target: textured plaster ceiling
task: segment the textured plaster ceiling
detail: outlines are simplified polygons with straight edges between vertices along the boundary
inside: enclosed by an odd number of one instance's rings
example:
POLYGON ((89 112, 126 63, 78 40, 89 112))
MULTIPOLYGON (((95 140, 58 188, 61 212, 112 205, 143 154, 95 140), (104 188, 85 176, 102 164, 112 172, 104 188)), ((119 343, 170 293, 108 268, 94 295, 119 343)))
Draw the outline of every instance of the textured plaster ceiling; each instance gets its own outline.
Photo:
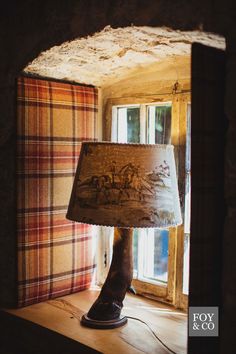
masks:
POLYGON ((134 27, 118 28, 114 29, 109 26, 91 36, 74 40, 52 48, 42 53, 32 62, 25 68, 25 72, 42 76, 72 81, 100 86, 107 86, 122 79, 131 75, 139 70, 143 71, 151 66, 157 66, 167 60, 173 63, 173 60, 182 56, 190 56, 191 46, 192 42, 197 42, 211 46, 224 49, 225 47, 225 42, 223 38, 215 34, 196 31, 191 32, 175 31, 168 28, 134 27))

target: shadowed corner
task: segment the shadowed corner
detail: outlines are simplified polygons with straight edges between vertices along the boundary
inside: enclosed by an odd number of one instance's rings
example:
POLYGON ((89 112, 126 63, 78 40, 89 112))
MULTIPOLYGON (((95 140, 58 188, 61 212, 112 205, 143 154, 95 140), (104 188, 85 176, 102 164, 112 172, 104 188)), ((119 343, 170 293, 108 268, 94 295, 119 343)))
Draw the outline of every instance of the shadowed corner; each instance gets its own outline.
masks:
POLYGON ((0 311, 0 328, 1 334, 0 349, 0 353, 9 354, 17 354, 21 353, 28 354, 63 354, 67 353, 74 354, 100 354, 102 353, 65 336, 60 334, 27 320, 22 319, 17 316, 7 313, 4 311, 0 311))

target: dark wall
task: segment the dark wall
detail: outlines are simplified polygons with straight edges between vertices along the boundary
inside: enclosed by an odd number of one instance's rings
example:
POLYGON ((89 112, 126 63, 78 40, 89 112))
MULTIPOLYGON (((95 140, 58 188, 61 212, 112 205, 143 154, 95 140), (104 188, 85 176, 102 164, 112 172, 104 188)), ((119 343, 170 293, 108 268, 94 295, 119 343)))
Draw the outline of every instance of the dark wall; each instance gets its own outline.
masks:
POLYGON ((225 110, 229 123, 225 159, 225 169, 226 173, 225 182, 225 195, 228 211, 223 239, 224 249, 224 281, 223 285, 224 293, 224 333, 222 333, 223 343, 227 343, 229 350, 224 352, 231 353, 230 346, 234 338, 236 311, 235 291, 236 275, 236 259, 235 255, 236 243, 235 231, 236 215, 236 106, 235 93, 236 71, 236 9, 233 0, 181 0, 177 1, 165 0, 76 0, 27 0, 23 1, 15 0, 8 0, 0 4, 0 147, 0 201, 1 205, 0 226, 0 287, 0 300, 11 305, 14 301, 14 287, 17 267, 15 231, 16 227, 15 214, 16 197, 15 174, 15 139, 16 123, 15 100, 15 79, 22 69, 42 51, 62 42, 90 34, 102 29, 107 25, 114 27, 134 25, 165 26, 181 30, 193 30, 198 29, 219 33, 225 36, 227 41, 226 88, 225 110))

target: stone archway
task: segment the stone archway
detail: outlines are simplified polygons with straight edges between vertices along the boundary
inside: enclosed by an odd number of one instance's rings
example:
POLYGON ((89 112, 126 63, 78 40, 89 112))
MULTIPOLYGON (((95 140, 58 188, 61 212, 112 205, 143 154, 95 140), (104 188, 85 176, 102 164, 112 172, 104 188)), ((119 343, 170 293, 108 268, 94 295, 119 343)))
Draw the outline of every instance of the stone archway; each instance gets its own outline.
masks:
POLYGON ((24 68, 24 72, 30 74, 57 79, 77 82, 81 84, 90 84, 99 87, 106 87, 132 76, 139 75, 145 71, 152 72, 158 72, 160 80, 165 79, 165 75, 176 80, 184 77, 190 79, 190 60, 191 46, 193 42, 201 43, 218 48, 225 48, 224 38, 214 34, 201 31, 176 31, 166 27, 133 26, 113 28, 107 25, 104 29, 89 36, 75 39, 53 47, 43 52, 24 68), (186 74, 182 73, 184 65, 186 68, 186 74))

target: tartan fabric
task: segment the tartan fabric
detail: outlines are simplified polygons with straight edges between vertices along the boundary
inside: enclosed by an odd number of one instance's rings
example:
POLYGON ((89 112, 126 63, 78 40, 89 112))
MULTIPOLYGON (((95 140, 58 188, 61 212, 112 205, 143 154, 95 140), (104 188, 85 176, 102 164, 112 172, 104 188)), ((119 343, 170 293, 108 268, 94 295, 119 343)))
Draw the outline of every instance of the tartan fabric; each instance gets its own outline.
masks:
POLYGON ((85 289, 90 286, 95 265, 92 254, 92 226, 71 222, 65 218, 82 140, 96 140, 97 92, 96 88, 23 77, 18 77, 17 86, 17 192, 18 197, 17 204, 18 301, 18 306, 24 306, 85 289))

